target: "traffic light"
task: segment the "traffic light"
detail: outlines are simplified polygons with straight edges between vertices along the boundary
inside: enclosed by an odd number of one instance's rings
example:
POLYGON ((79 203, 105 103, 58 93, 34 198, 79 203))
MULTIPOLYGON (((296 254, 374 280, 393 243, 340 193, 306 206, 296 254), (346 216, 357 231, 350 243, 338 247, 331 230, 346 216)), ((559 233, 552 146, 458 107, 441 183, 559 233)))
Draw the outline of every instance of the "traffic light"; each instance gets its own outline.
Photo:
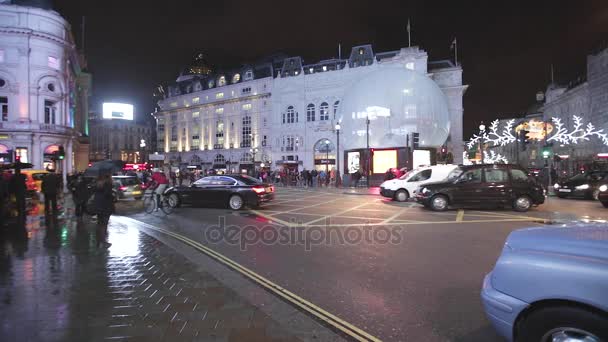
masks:
POLYGON ((526 151, 528 142, 527 136, 529 133, 529 131, 527 130, 523 130, 523 129, 519 131, 519 137, 518 137, 522 151, 526 151))
POLYGON ((415 132, 411 135, 413 135, 413 149, 418 149, 419 147, 419 133, 415 132))
POLYGON ((542 155, 544 159, 547 159, 552 155, 550 146, 544 146, 542 150, 542 155))

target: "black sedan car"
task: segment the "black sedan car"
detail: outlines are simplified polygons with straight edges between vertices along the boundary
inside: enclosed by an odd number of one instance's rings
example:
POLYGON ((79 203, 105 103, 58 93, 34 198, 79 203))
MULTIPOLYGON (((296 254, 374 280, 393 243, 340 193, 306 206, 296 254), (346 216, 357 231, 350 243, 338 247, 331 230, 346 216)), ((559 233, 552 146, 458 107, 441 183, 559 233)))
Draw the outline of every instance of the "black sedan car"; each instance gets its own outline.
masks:
POLYGON ((603 180, 608 180, 608 172, 604 171, 593 171, 575 175, 565 181, 556 183, 554 187, 557 196, 561 198, 570 197, 593 199, 597 200, 600 192, 599 187, 603 184, 603 180))
POLYGON ((534 205, 544 204, 545 197, 543 188, 527 174, 526 170, 514 165, 498 164, 496 165, 477 165, 461 166, 453 171, 445 182, 427 184, 417 190, 417 201, 422 204, 436 211, 442 211, 447 210, 449 206, 462 207, 511 207, 517 211, 527 211, 534 205))
POLYGON ((165 196, 174 196, 174 203, 181 205, 186 204, 196 206, 210 206, 225 205, 234 210, 239 210, 246 206, 253 207, 258 207, 262 203, 270 201, 274 198, 275 190, 274 186, 263 183, 256 179, 246 175, 219 175, 205 177, 200 179, 188 186, 173 187, 166 190, 165 196))

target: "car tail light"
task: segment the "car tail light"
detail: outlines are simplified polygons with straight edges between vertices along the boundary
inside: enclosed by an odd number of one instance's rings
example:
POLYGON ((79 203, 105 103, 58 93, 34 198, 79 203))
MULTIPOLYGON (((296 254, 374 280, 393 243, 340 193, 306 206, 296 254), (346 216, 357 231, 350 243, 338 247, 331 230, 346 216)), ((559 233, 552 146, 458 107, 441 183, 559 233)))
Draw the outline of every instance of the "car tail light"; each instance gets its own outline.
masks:
POLYGON ((121 191, 126 191, 127 190, 127 186, 120 186, 118 189, 121 191))
POLYGON ((251 189, 254 189, 252 190, 258 194, 264 193, 266 191, 264 187, 265 186, 255 186, 251 189))

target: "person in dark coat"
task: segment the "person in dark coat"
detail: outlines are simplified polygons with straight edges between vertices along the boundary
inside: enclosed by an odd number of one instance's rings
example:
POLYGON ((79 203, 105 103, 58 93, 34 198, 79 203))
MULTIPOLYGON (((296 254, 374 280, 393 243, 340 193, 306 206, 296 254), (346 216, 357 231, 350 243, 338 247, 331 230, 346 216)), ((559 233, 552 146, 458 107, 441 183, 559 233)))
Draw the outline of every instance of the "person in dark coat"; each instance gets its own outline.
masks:
POLYGON ((105 174, 98 177, 95 188, 94 200, 95 210, 97 214, 97 247, 102 246, 106 248, 112 245, 107 242, 107 236, 108 234, 107 229, 110 217, 114 210, 114 205, 112 189, 112 180, 110 174, 105 174))
POLYGON ((88 200, 89 196, 89 192, 87 183, 82 175, 78 175, 72 184, 71 188, 73 201, 75 205, 75 214, 77 218, 81 218, 85 210, 85 206, 88 200))
POLYGON ((26 214, 26 185, 26 180, 25 176, 21 173, 19 168, 15 168, 15 173, 12 177, 9 184, 9 188, 12 193, 14 193, 16 202, 16 207, 18 212, 18 216, 20 220, 25 220, 26 214))
POLYGON ((42 181, 41 189, 45 199, 45 214, 50 215, 57 215, 57 196, 59 189, 59 180, 57 176, 53 171, 45 175, 42 181))

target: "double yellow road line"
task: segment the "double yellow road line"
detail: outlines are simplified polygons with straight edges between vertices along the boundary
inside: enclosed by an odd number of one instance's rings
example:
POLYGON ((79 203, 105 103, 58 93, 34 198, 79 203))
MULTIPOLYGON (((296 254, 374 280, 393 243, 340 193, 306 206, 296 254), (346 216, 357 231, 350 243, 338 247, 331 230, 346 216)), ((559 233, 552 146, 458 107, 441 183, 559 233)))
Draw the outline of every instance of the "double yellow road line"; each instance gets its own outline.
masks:
POLYGON ((278 296, 293 305, 307 312, 319 320, 357 341, 370 341, 379 342, 381 340, 334 315, 329 312, 304 299, 292 292, 274 283, 266 278, 205 246, 198 242, 179 234, 136 220, 126 217, 121 217, 121 219, 131 221, 136 224, 172 237, 214 259, 224 265, 238 272, 252 281, 278 296))

